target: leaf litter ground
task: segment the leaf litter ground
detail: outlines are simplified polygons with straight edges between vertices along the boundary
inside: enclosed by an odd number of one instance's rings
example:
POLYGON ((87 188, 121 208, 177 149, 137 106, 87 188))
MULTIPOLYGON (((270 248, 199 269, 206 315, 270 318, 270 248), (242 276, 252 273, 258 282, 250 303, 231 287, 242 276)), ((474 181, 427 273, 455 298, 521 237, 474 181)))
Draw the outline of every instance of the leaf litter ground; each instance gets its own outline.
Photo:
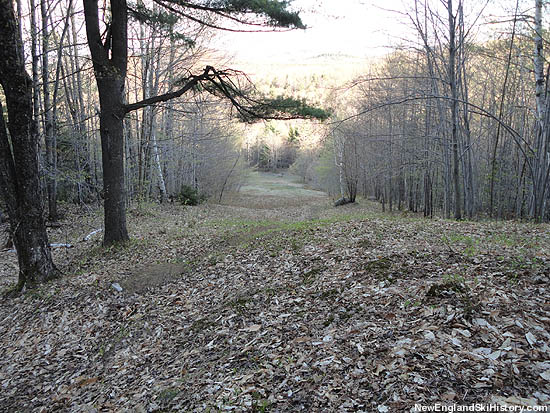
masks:
MULTIPOLYGON (((3 298, 0 310, 0 408, 7 412, 125 412, 188 412, 219 411, 298 412, 413 411, 415 405, 490 403, 526 406, 550 405, 550 381, 549 226, 509 222, 459 222, 425 219, 401 213, 383 214, 369 201, 332 209, 329 199, 305 191, 294 197, 277 194, 270 174, 269 195, 245 192, 221 204, 196 207, 137 205, 129 210, 129 226, 134 241, 122 247, 103 249, 98 236, 83 242, 84 235, 101 226, 101 213, 69 211, 65 225, 51 231, 52 242, 74 243, 72 249, 56 249, 54 255, 65 277, 17 298, 3 298), (111 287, 118 282, 122 293, 111 287)), ((16 283, 16 255, 5 250, 0 255, 3 290, 16 283)))

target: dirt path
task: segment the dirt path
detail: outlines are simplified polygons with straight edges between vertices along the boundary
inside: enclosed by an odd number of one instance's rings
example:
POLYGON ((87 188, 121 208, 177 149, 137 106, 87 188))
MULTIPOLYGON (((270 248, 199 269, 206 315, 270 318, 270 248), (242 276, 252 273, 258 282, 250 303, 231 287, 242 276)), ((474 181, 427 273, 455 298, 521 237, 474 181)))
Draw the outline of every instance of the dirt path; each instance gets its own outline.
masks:
MULTIPOLYGON (((107 250, 99 247, 99 239, 79 244, 73 249, 55 254, 66 274, 62 279, 17 298, 0 302, 0 411, 11 412, 408 412, 416 405, 496 403, 520 406, 550 405, 550 308, 547 290, 550 280, 550 226, 514 223, 482 223, 429 220, 402 214, 384 215, 368 202, 333 209, 328 198, 296 185, 291 178, 257 174, 243 188, 242 193, 219 204, 196 207, 136 205, 128 213, 132 243, 107 250), (111 285, 115 282, 124 288, 119 293, 111 285)), ((101 215, 81 217, 78 224, 98 225, 101 215)), ((75 225, 75 235, 67 231, 65 237, 81 237, 75 225)))
POLYGON ((331 201, 325 193, 307 188, 300 180, 300 178, 287 173, 278 173, 251 171, 238 193, 226 197, 222 203, 189 210, 186 219, 194 221, 204 229, 202 241, 208 240, 199 251, 199 255, 178 263, 167 263, 149 264, 139 267, 121 282, 126 291, 136 292, 163 285, 191 271, 205 259, 212 261, 229 253, 236 248, 252 243, 259 238, 273 237, 293 228, 297 223, 310 222, 331 216, 338 212, 332 208, 331 201))

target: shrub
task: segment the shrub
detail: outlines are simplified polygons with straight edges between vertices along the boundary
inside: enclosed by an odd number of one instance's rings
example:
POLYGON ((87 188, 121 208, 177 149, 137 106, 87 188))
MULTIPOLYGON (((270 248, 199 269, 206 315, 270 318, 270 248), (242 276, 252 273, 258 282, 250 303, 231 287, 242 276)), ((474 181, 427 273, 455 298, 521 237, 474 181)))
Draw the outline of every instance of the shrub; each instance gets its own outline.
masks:
POLYGON ((199 191, 188 185, 183 185, 179 194, 177 194, 177 200, 183 205, 187 205, 194 206, 200 204, 206 200, 206 195, 199 193, 199 191))

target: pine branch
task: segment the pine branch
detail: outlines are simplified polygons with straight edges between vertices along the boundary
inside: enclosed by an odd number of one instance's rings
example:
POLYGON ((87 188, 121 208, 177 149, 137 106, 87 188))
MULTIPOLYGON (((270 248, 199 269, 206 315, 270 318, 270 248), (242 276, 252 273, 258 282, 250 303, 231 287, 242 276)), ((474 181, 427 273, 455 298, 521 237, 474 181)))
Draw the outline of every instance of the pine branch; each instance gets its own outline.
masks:
POLYGON ((123 108, 125 114, 135 110, 154 105, 158 103, 165 102, 179 97, 195 87, 202 81, 207 80, 211 75, 209 74, 215 70, 212 66, 207 66, 201 75, 192 75, 185 79, 185 85, 176 91, 170 92, 145 99, 138 102, 126 105, 123 108))
POLYGON ((179 82, 185 85, 177 90, 143 100, 123 107, 124 113, 128 113, 135 110, 177 98, 191 90, 204 91, 216 96, 229 100, 238 113, 241 120, 250 123, 260 120, 318 119, 326 120, 331 114, 323 109, 309 105, 305 100, 279 96, 275 98, 254 97, 253 89, 250 81, 245 74, 239 71, 229 69, 223 70, 218 70, 208 65, 200 75, 191 75, 179 82), (249 85, 247 89, 241 87, 236 81, 236 80, 244 78, 249 85))
POLYGON ((234 32, 255 32, 272 31, 278 29, 306 29, 297 12, 287 10, 288 2, 277 0, 219 0, 206 3, 201 3, 193 1, 177 0, 155 0, 153 1, 176 15, 207 27, 219 30, 234 32), (217 24, 197 15, 203 13, 214 15, 244 27, 233 28, 217 24), (255 29, 251 30, 244 29, 245 26, 270 27, 270 30, 255 29))

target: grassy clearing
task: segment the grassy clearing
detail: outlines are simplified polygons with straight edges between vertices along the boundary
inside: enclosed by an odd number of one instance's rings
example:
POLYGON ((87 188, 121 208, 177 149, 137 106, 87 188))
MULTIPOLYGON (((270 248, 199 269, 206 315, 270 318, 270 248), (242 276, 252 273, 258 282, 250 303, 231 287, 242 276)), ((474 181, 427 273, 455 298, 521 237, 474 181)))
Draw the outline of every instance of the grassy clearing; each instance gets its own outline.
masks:
POLYGON ((302 199, 311 198, 324 198, 325 194, 322 192, 305 188, 303 184, 299 182, 299 177, 294 176, 286 173, 276 173, 253 171, 248 174, 246 184, 241 187, 240 192, 245 195, 251 195, 256 197, 271 196, 285 198, 298 198, 302 199))

